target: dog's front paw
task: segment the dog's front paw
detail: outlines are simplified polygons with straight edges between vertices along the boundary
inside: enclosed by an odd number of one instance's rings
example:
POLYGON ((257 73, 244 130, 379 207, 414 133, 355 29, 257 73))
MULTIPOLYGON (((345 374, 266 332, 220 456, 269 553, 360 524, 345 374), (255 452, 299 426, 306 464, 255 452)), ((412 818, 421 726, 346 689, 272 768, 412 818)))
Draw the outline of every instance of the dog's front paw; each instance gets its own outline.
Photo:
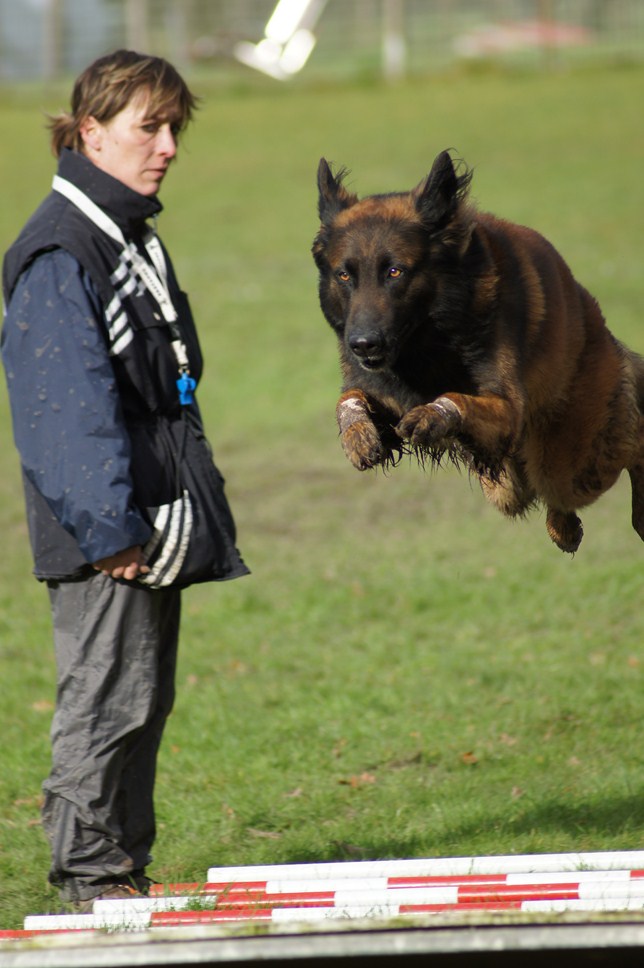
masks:
POLYGON ((390 455, 388 450, 384 447, 376 427, 370 420, 365 419, 354 422, 341 434, 341 440, 344 451, 353 466, 362 471, 367 470, 385 462, 390 455))
POLYGON ((401 438, 409 441, 414 447, 429 448, 438 446, 457 434, 461 426, 462 420, 461 414, 458 408, 449 398, 440 397, 432 403, 415 407, 406 413, 396 427, 396 432, 401 438))
POLYGON ((342 395, 337 404, 336 413, 343 448, 347 457, 357 469, 363 471, 386 462, 391 456, 391 451, 383 442, 379 431, 371 416, 371 408, 369 402, 361 390, 351 390, 342 395))
POLYGON ((549 507, 546 520, 546 528, 551 539, 562 551, 573 554, 577 551, 583 537, 583 529, 581 521, 577 515, 571 511, 566 512, 550 508, 549 507))

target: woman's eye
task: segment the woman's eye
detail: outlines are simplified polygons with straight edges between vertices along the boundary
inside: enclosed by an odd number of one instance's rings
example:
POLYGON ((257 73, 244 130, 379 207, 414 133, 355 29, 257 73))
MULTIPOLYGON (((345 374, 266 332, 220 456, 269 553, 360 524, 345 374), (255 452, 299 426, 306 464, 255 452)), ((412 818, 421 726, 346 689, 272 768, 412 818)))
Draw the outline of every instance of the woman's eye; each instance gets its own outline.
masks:
POLYGON ((391 266, 388 270, 387 274, 389 278, 398 278, 403 275, 403 270, 395 266, 391 266))

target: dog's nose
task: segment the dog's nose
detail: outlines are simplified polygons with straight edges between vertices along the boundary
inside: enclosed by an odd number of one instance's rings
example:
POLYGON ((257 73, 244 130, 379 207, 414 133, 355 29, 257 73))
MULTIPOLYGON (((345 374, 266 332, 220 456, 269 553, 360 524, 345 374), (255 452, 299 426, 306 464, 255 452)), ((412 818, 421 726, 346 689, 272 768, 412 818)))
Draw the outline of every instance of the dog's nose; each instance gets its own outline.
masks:
POLYGON ((351 350, 358 358, 367 358, 378 357, 382 355, 384 348, 384 341, 381 333, 374 331, 350 335, 348 341, 351 350))

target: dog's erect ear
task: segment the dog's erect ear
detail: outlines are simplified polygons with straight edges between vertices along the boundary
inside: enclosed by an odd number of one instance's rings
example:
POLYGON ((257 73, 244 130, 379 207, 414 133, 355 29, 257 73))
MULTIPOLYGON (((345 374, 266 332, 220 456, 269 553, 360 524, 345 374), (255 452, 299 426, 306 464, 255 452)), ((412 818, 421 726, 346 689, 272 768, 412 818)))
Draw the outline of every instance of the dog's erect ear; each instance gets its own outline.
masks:
POLYGON ((416 207, 424 223, 430 228, 435 230, 444 227, 455 214, 460 201, 467 192, 471 179, 471 172, 467 169, 461 174, 457 174, 449 152, 444 150, 437 157, 428 176, 416 186, 412 193, 416 207))
POLYGON ((348 192, 341 183, 348 173, 346 169, 340 169, 335 177, 326 159, 322 158, 319 164, 317 178, 319 193, 318 209, 321 222, 326 224, 342 210, 351 206, 357 202, 357 195, 348 192))

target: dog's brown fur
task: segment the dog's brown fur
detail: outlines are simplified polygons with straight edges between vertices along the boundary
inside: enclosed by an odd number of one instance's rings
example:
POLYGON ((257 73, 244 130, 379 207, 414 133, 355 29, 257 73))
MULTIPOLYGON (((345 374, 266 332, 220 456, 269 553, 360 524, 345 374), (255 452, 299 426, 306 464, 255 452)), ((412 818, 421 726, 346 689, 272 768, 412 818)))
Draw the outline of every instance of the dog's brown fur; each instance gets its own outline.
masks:
POLYGON ((351 463, 361 470, 392 461, 407 448, 437 461, 446 452, 465 462, 478 476, 485 495, 504 515, 517 516, 539 503, 546 506, 549 537, 564 551, 575 552, 584 534, 576 510, 592 503, 615 483, 624 468, 631 474, 633 528, 644 538, 644 360, 611 336, 596 300, 576 281, 558 251, 535 231, 477 211, 467 198, 471 172, 456 170, 448 152, 439 154, 428 177, 410 192, 370 196, 360 200, 343 186, 344 171, 334 175, 323 158, 318 171, 320 230, 313 244, 322 310, 338 336, 345 388, 336 407, 343 447, 351 463))

